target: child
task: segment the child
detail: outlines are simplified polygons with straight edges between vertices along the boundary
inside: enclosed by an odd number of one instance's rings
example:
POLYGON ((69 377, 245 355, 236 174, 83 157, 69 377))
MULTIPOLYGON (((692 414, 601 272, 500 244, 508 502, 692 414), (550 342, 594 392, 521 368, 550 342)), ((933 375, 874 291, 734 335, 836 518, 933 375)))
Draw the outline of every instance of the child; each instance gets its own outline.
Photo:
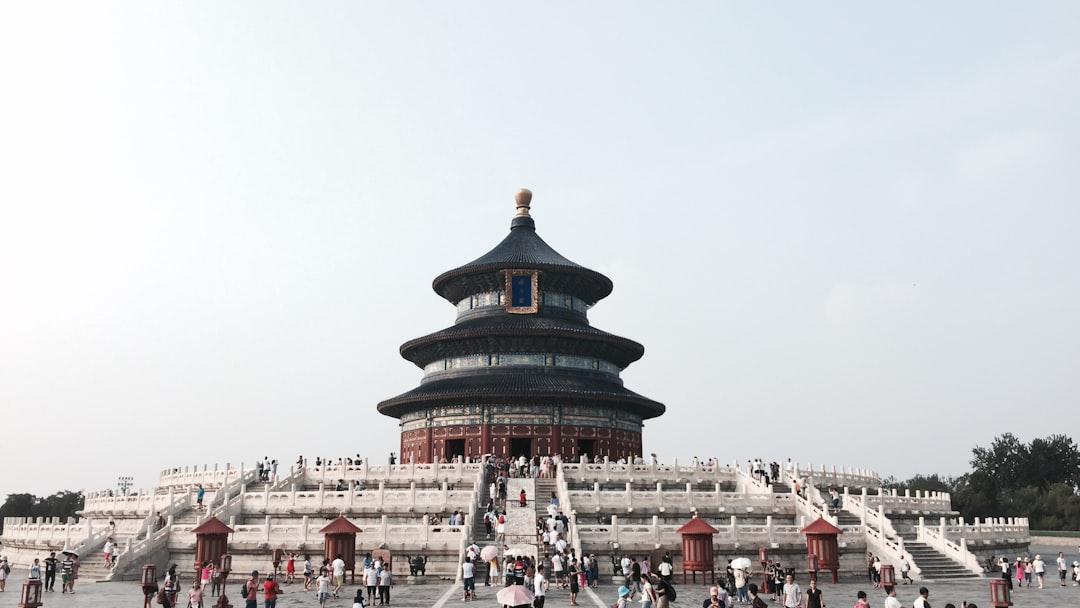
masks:
POLYGON ((330 580, 327 569, 323 568, 315 582, 318 600, 321 608, 325 608, 326 602, 329 596, 330 586, 330 580))
POLYGON ((356 591, 353 604, 353 608, 365 608, 364 595, 364 591, 363 587, 359 587, 356 591))

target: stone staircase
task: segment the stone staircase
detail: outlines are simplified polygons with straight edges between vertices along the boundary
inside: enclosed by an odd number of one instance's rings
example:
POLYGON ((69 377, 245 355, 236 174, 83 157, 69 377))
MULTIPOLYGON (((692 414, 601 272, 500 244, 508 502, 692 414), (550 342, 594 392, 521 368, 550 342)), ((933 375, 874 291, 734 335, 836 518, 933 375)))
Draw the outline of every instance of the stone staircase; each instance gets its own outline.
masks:
POLYGON ((490 484, 486 483, 482 483, 477 493, 477 506, 475 510, 473 527, 470 533, 470 540, 478 545, 482 547, 488 544, 493 544, 495 538, 494 525, 491 537, 487 536, 487 529, 484 523, 483 518, 487 503, 490 497, 490 484))
POLYGON ((535 491, 534 509, 537 517, 545 519, 548 517, 547 508, 551 500, 552 493, 557 491, 557 484, 555 479, 551 478, 538 478, 534 479, 535 491))
POLYGON ((921 579, 934 581, 975 578, 981 578, 981 575, 973 573, 966 568, 926 544, 917 541, 915 533, 901 533, 900 535, 904 542, 904 548, 910 557, 910 561, 921 570, 921 579))
POLYGON ((861 523, 860 517, 846 510, 842 510, 837 513, 835 513, 837 517, 837 525, 841 527, 848 526, 859 526, 861 523))

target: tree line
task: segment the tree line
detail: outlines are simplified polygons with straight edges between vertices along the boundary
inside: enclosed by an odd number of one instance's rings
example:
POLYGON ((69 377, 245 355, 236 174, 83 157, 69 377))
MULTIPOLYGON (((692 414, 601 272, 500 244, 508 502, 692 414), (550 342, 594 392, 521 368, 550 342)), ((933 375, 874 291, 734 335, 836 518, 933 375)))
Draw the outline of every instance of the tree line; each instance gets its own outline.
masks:
MULTIPOLYGON (((74 517, 83 509, 85 500, 82 492, 62 491, 47 497, 39 497, 30 493, 9 494, 3 505, 0 505, 0 518, 6 517, 58 517, 63 518, 74 517)), ((0 534, 4 520, 0 519, 0 534)))
POLYGON ((975 446, 970 464, 973 470, 961 476, 917 475, 900 482, 891 477, 882 481, 885 488, 950 492, 952 505, 968 522, 977 517, 1028 517, 1031 529, 1055 531, 1080 529, 1080 450, 1072 439, 1064 435, 1053 435, 1024 443, 1009 432, 995 438, 989 447, 975 446))

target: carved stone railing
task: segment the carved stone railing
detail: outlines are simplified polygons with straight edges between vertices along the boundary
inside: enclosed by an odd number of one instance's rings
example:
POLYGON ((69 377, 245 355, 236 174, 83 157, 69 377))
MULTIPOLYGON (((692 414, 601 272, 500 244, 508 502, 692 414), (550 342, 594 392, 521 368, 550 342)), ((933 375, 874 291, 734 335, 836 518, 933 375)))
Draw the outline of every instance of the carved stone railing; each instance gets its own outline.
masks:
POLYGON ((215 489, 224 485, 244 474, 244 466, 242 462, 239 467, 233 467, 229 462, 222 466, 215 464, 211 466, 207 464, 181 468, 166 469, 160 472, 158 487, 163 489, 171 487, 176 488, 194 487, 200 484, 208 490, 215 489))
POLYGON ((342 479, 347 484, 351 482, 360 482, 367 486, 383 481, 389 484, 406 484, 413 482, 423 485, 430 485, 467 483, 472 484, 477 473, 483 470, 482 463, 441 463, 382 465, 369 465, 366 459, 359 464, 349 465, 337 465, 305 466, 303 470, 305 483, 315 485, 319 484, 332 485, 342 479))
POLYGON ((659 487, 655 491, 633 490, 629 489, 600 491, 598 487, 591 490, 569 490, 560 500, 572 505, 572 509, 580 514, 603 512, 629 513, 634 512, 695 512, 714 514, 747 513, 795 513, 795 498, 789 494, 734 492, 721 491, 718 484, 715 490, 710 492, 693 490, 670 490, 659 487))
POLYGON ((894 489, 883 489, 877 492, 869 492, 864 488, 857 494, 851 493, 849 488, 844 487, 842 491, 842 497, 845 503, 853 496, 857 497, 871 509, 882 509, 888 514, 910 514, 914 516, 922 514, 929 514, 934 515, 953 512, 951 504, 951 494, 944 492, 916 491, 913 493, 908 489, 903 494, 894 489))
POLYGON ((142 563, 148 563, 149 558, 167 545, 174 517, 192 507, 192 495, 186 492, 177 496, 170 490, 169 496, 171 500, 167 506, 159 510, 157 515, 165 519, 165 524, 160 530, 154 530, 158 519, 152 514, 144 520, 135 538, 145 534, 145 538, 141 540, 128 540, 117 558, 115 567, 105 580, 119 580, 138 571, 142 563))
POLYGON ((617 464, 607 461, 600 463, 585 464, 565 462, 560 465, 560 470, 569 482, 578 482, 635 481, 651 483, 661 482, 676 483, 695 482, 727 482, 734 483, 736 479, 736 469, 728 465, 687 464, 681 465, 676 461, 669 465, 655 463, 645 464, 617 464))
MULTIPOLYGON (((578 532, 582 544, 591 546, 604 545, 616 547, 643 547, 659 545, 678 546, 681 541, 676 531, 682 524, 661 524, 655 516, 652 524, 621 524, 617 516, 612 516, 610 524, 577 524, 578 532)), ((740 523, 737 517, 706 521, 719 531, 713 538, 714 544, 728 548, 759 546, 798 545, 805 544, 805 536, 800 533, 802 525, 776 524, 769 515, 765 524, 749 523, 740 523)), ((840 527, 848 538, 862 538, 863 531, 861 526, 840 527)))
POLYGON ((316 513, 365 511, 395 513, 443 513, 455 510, 468 511, 475 498, 475 493, 470 482, 469 489, 450 491, 445 486, 441 489, 418 489, 414 483, 409 489, 387 489, 381 481, 379 487, 358 491, 354 488, 345 490, 327 489, 284 491, 245 492, 242 496, 242 506, 245 512, 285 515, 309 512, 316 513))
POLYGON ((962 535, 962 529, 955 532, 958 536, 958 542, 954 542, 947 537, 947 527, 943 517, 938 528, 925 525, 924 517, 920 519, 917 529, 917 540, 933 548, 963 566, 970 572, 977 574, 982 574, 984 569, 977 556, 968 550, 967 541, 962 535))
MULTIPOLYGON (((800 479, 804 478, 808 480, 810 485, 821 487, 837 487, 876 488, 880 487, 880 479, 876 472, 868 469, 819 465, 816 470, 812 464, 802 464, 795 462, 794 467, 795 473, 800 479)), ((791 475, 785 463, 781 468, 783 479, 790 483, 791 475)))

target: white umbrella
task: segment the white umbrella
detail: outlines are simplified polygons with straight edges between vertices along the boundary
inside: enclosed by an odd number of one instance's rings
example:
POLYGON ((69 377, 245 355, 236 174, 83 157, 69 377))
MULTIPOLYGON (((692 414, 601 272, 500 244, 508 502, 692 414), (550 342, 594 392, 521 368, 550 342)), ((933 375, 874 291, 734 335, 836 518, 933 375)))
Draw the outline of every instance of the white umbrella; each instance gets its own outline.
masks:
POLYGON ((507 606, 514 606, 527 605, 531 604, 534 599, 534 594, 522 585, 514 585, 505 587, 497 592, 496 597, 497 601, 502 605, 507 606))
POLYGON ((519 557, 523 557, 528 555, 527 550, 517 547, 513 547, 515 548, 510 548, 506 550, 505 554, 509 556, 519 557))
POLYGON ((738 569, 749 570, 752 564, 750 560, 744 557, 733 559, 732 564, 732 568, 738 569))

